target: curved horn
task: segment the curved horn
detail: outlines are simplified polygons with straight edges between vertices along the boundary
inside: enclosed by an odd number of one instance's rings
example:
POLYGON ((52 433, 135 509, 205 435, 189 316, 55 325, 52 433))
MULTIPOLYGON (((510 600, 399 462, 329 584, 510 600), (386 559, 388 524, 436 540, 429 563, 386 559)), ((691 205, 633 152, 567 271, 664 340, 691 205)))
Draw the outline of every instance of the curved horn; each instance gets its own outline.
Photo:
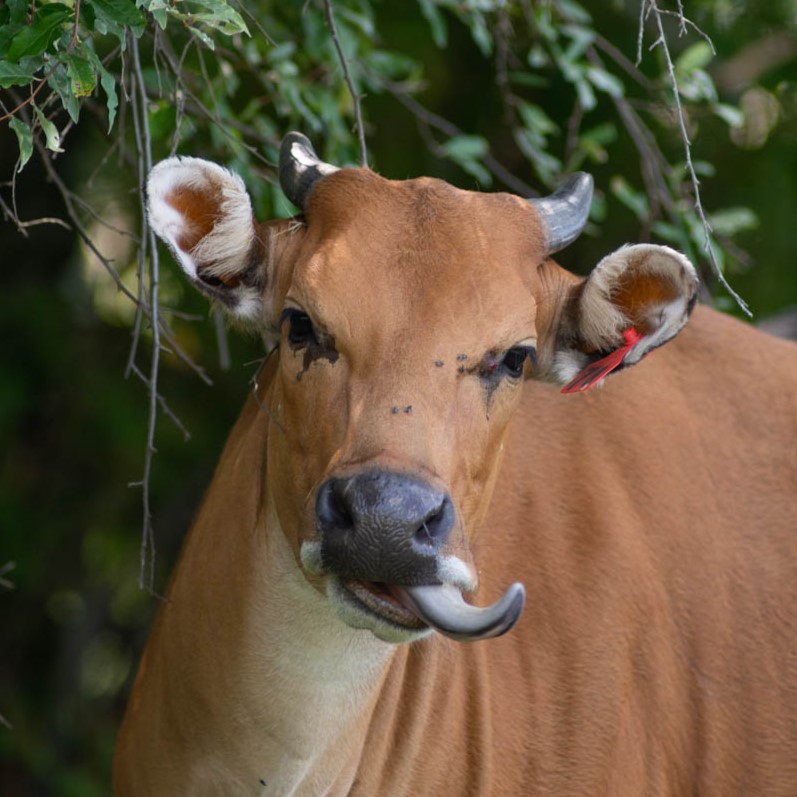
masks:
POLYGON ((500 636, 512 628, 521 615, 525 600, 525 591, 521 583, 515 583, 508 588, 503 597, 491 606, 483 608, 475 607, 466 603, 459 589, 452 585, 397 586, 392 584, 391 589, 399 593, 398 598, 429 625, 442 634, 458 641, 473 641, 500 636))
POLYGON ((588 174, 581 171, 569 176, 561 186, 554 193, 547 197, 530 199, 529 202, 540 212, 547 234, 547 251, 549 255, 561 250, 570 244, 580 235, 588 219, 593 193, 593 178, 588 174))
POLYGON ((279 180, 281 188, 289 200, 300 209, 304 210, 305 203, 314 184, 321 178, 338 170, 338 168, 319 159, 309 139, 301 133, 295 132, 289 132, 284 138, 281 145, 279 163, 279 180))

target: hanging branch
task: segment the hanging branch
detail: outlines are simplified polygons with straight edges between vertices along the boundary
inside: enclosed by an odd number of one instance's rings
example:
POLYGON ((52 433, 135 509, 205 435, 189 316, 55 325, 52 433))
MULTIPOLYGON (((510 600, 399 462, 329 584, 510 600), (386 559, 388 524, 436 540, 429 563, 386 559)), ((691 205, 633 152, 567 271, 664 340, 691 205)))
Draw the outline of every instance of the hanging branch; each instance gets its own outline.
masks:
MULTIPOLYGON (((641 57, 641 49, 643 38, 643 28, 645 19, 653 15, 658 33, 658 37, 648 49, 653 50, 659 46, 664 56, 671 85, 681 137, 684 146, 685 160, 693 191, 695 210, 703 228, 704 236, 704 248, 718 281, 748 317, 753 317, 747 304, 731 287, 723 274, 718 262, 712 244, 712 229, 705 214, 702 204, 699 186, 699 180, 695 171, 691 155, 691 143, 687 130, 685 116, 681 101, 674 65, 664 31, 662 20, 663 12, 658 6, 657 0, 642 0, 640 8, 640 29, 638 37, 638 64, 641 57)), ((683 16, 683 10, 679 1, 680 31, 685 31, 686 22, 683 16)))
POLYGON ((353 100, 360 148, 360 164, 364 169, 368 167, 365 135, 361 111, 360 97, 356 90, 350 71, 348 63, 340 41, 334 15, 332 0, 324 0, 324 5, 326 17, 334 44, 343 70, 345 81, 353 100))
MULTIPOLYGON (((143 510, 143 521, 140 557, 139 586, 154 593, 154 580, 156 549, 150 502, 150 480, 153 458, 155 454, 155 434, 158 404, 158 383, 160 351, 161 347, 158 291, 159 287, 159 268, 158 253, 153 232, 149 226, 146 213, 142 212, 140 263, 144 263, 149 253, 149 318, 153 339, 150 372, 148 381, 149 407, 144 469, 141 483, 143 510)), ((151 141, 147 113, 147 98, 140 61, 138 40, 130 34, 129 39, 135 75, 135 89, 138 96, 132 96, 134 109, 139 104, 135 128, 139 168, 139 183, 143 202, 146 176, 152 169, 151 141)))
MULTIPOLYGON (((446 119, 431 111, 416 100, 398 83, 374 76, 373 81, 377 82, 411 113, 422 127, 420 134, 424 135, 424 128, 434 128, 450 138, 464 135, 464 131, 446 119)), ((521 179, 517 177, 499 162, 491 153, 487 152, 482 157, 482 162, 489 172, 509 189, 517 194, 528 197, 536 196, 540 193, 534 189, 521 179)), ((433 153, 440 153, 440 146, 432 136, 425 136, 428 146, 433 153)))

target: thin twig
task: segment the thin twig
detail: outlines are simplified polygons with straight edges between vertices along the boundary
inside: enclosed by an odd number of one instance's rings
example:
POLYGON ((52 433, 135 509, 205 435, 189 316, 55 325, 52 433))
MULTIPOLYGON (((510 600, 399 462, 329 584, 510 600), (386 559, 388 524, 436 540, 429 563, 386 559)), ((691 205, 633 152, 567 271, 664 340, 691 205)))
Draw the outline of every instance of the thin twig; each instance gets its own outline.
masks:
MULTIPOLYGON (((154 589, 156 549, 150 502, 150 481, 153 458, 155 454, 155 435, 158 401, 158 384, 160 349, 160 324, 158 312, 159 268, 158 253, 153 232, 149 226, 146 213, 142 207, 141 250, 145 253, 149 250, 150 278, 149 316, 153 338, 149 384, 149 408, 144 469, 141 486, 144 518, 143 522, 140 558, 139 584, 141 588, 147 587, 151 593, 154 589), (147 575, 147 562, 150 570, 147 575)), ((148 99, 145 90, 137 39, 132 34, 129 38, 138 92, 139 112, 139 125, 136 135, 139 157, 139 183, 143 202, 146 176, 152 169, 151 143, 147 114, 148 99)))
POLYGON ((656 0, 642 0, 642 4, 648 3, 649 13, 653 13, 659 35, 653 47, 660 46, 665 59, 670 80, 678 121, 681 137, 684 147, 686 165, 694 193, 694 207, 703 227, 704 237, 704 249, 720 284, 734 299, 742 311, 752 318, 752 314, 746 302, 732 289, 721 270, 712 245, 712 230, 702 206, 698 179, 691 157, 691 144, 686 126, 685 114, 681 103, 678 85, 674 66, 665 35, 661 15, 656 0))
POLYGON ((324 0, 324 5, 327 21, 331 34, 343 71, 345 80, 353 101, 360 149, 360 165, 366 169, 368 165, 365 136, 361 110, 360 97, 355 86, 350 72, 349 65, 340 41, 335 20, 332 0, 324 0))
MULTIPOLYGON (((131 336, 131 343, 125 373, 125 378, 129 377, 137 358, 142 326, 146 308, 145 279, 146 249, 146 240, 142 237, 139 242, 136 278, 136 283, 138 287, 138 298, 131 336)), ((140 138, 140 123, 138 102, 132 101, 133 128, 138 142, 140 138)), ((143 177, 141 173, 141 160, 139 156, 138 164, 139 194, 143 193, 141 188, 143 177)), ((130 80, 135 84, 136 78, 131 75, 130 80)), ((142 217, 147 212, 142 207, 142 217)))
POLYGON ((27 236, 26 228, 47 224, 51 224, 60 226, 71 232, 72 227, 62 219, 55 217, 42 217, 27 221, 21 221, 15 214, 14 210, 0 196, 0 208, 3 212, 3 216, 14 224, 20 233, 27 236))
MULTIPOLYGON (((246 142, 244 138, 278 147, 279 141, 271 137, 266 136, 252 127, 243 124, 229 116, 223 118, 208 108, 196 94, 192 92, 183 78, 182 62, 185 57, 188 45, 179 59, 172 50, 168 39, 162 37, 158 53, 164 57, 171 68, 173 73, 180 76, 179 85, 184 96, 182 101, 184 108, 194 114, 200 114, 213 124, 228 140, 231 147, 240 147, 257 160, 270 167, 275 165, 265 157, 257 147, 246 142), (243 138, 232 134, 230 130, 235 130, 243 134, 243 138)), ((208 85, 208 91, 213 96, 212 86, 208 85)), ((204 76, 209 82, 209 78, 205 67, 204 76)), ((201 59, 201 47, 197 49, 201 59)))
POLYGON ((680 1, 678 0, 679 11, 675 12, 667 9, 658 9, 658 14, 670 16, 677 18, 679 22, 679 37, 687 34, 686 27, 687 25, 691 26, 697 34, 706 40, 710 47, 712 54, 716 55, 716 51, 711 37, 707 34, 696 24, 691 20, 684 16, 680 1))
POLYGON ((97 248, 77 213, 74 202, 74 194, 65 184, 56 171, 46 149, 36 137, 34 137, 34 145, 37 149, 48 176, 60 193, 70 220, 75 230, 83 242, 99 261, 114 281, 118 290, 135 304, 138 304, 138 299, 123 283, 111 260, 105 257, 97 248))
MULTIPOLYGON (((448 120, 430 111, 402 89, 400 85, 388 80, 382 79, 380 84, 388 91, 409 111, 421 122, 440 131, 449 137, 463 136, 463 131, 448 120)), ((529 197, 538 195, 538 192, 503 166, 490 152, 482 156, 482 162, 491 174, 511 190, 520 195, 529 197)), ((431 138, 427 143, 436 154, 440 153, 440 146, 431 138)))
POLYGON ((649 15, 649 8, 646 0, 640 0, 640 13, 639 17, 635 66, 639 67, 642 61, 642 51, 644 36, 644 24, 648 13, 649 15))
MULTIPOLYGON (((188 429, 170 407, 163 397, 160 393, 156 393, 158 403, 164 413, 174 424, 182 434, 186 442, 191 439, 191 435, 188 429)), ((131 373, 136 376, 150 389, 150 379, 139 369, 137 365, 133 364, 131 368, 131 373)))

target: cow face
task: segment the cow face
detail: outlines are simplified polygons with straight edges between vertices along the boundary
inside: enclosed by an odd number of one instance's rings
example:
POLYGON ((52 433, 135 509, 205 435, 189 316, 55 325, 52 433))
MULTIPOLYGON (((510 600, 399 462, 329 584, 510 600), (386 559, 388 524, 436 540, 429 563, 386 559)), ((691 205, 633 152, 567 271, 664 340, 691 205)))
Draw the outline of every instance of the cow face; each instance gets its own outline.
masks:
POLYGON ((532 203, 512 195, 464 192, 438 180, 389 181, 363 168, 338 170, 319 161, 305 138, 291 133, 283 147, 280 179, 289 197, 304 210, 302 219, 257 225, 241 181, 215 165, 194 159, 169 159, 153 169, 149 184, 149 219, 196 285, 227 308, 233 318, 279 333, 280 345, 266 400, 273 424, 269 438, 267 493, 308 580, 325 591, 345 622, 391 641, 413 640, 434 628, 457 639, 476 639, 504 632, 517 620, 523 605, 523 587, 514 584, 495 606, 477 610, 461 597, 475 589, 478 564, 470 554, 473 536, 483 523, 499 467, 503 437, 526 378, 565 383, 610 356, 627 366, 677 333, 686 321, 696 293, 695 271, 682 255, 660 246, 627 247, 603 260, 587 280, 579 280, 550 261, 549 253, 572 240, 586 222, 592 183, 583 175, 573 179, 563 193, 532 203))

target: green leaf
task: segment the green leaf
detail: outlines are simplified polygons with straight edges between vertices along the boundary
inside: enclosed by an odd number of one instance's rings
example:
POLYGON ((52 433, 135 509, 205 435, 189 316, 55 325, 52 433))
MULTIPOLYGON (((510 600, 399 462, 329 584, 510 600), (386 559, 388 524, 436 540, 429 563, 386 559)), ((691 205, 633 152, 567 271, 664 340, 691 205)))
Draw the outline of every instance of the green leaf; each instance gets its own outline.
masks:
POLYGON ((345 19, 350 23, 361 30, 363 34, 370 39, 375 39, 378 35, 372 18, 365 14, 356 12, 349 9, 340 4, 335 10, 337 15, 345 19))
POLYGON ((697 102, 705 99, 712 103, 717 101, 717 93, 712 79, 708 73, 701 69, 695 69, 680 77, 678 83, 679 93, 685 98, 692 101, 697 102))
POLYGON ((118 98, 116 88, 116 81, 112 74, 106 69, 101 60, 93 50, 87 47, 86 52, 94 68, 99 74, 101 86, 106 96, 106 106, 108 114, 108 133, 112 130, 115 119, 118 106, 118 98))
POLYGON ((608 153, 604 145, 613 142, 617 136, 617 131, 615 126, 610 123, 604 123, 584 132, 579 136, 578 143, 580 149, 588 157, 595 162, 600 163, 604 163, 608 161, 608 153))
POLYGON ((59 153, 64 151, 60 146, 60 136, 54 123, 46 117, 39 107, 34 104, 33 107, 40 125, 45 136, 45 143, 48 150, 59 153))
POLYGON ((538 44, 534 44, 530 49, 527 56, 527 63, 534 69, 541 69, 550 65, 550 58, 544 49, 538 44))
POLYGON ((266 57, 267 62, 271 64, 275 64, 287 59, 296 51, 296 43, 292 41, 288 41, 278 45, 270 47, 267 52, 266 57))
POLYGON ((517 109, 525 127, 532 131, 539 134, 544 139, 545 136, 558 131, 558 127, 542 108, 537 105, 521 100, 517 102, 517 109))
POLYGON ((564 25, 559 28, 571 41, 566 50, 563 56, 567 61, 574 61, 582 56, 586 50, 594 40, 595 36, 595 31, 589 28, 576 25, 564 25))
POLYGON ((597 104, 597 100, 590 84, 585 79, 575 80, 575 86, 582 108, 586 111, 592 110, 597 104))
POLYGON ((0 59, 5 59, 7 53, 11 43, 14 38, 24 27, 20 24, 17 23, 13 24, 8 24, 0 25, 0 59))
POLYGON ((166 27, 169 14, 173 13, 177 16, 182 16, 175 12, 171 4, 164 0, 144 0, 144 2, 139 2, 140 7, 141 6, 152 15, 156 22, 163 31, 166 27))
POLYGON ((418 0, 423 15, 426 19, 430 27, 433 39, 438 48, 444 49, 447 44, 447 27, 446 22, 442 14, 432 0, 418 0))
POLYGON ((143 26, 145 23, 145 18, 143 14, 131 0, 85 0, 93 7, 98 17, 119 26, 126 27, 132 27, 143 26))
POLYGON ((622 176, 613 176, 610 181, 610 189, 615 196, 619 199, 621 203, 631 210, 640 221, 646 220, 649 216, 649 206, 646 196, 641 192, 637 191, 631 187, 629 183, 622 176))
POLYGON ((381 75, 394 80, 410 76, 417 68, 417 62, 410 57, 400 53, 376 50, 364 54, 364 60, 375 70, 381 75))
POLYGON ((493 38, 482 14, 471 13, 466 18, 468 22, 472 38, 476 44, 483 56, 487 57, 492 53, 493 43, 493 38))
POLYGON ((17 85, 22 86, 26 85, 35 79, 35 70, 18 65, 0 61, 0 87, 6 88, 17 85))
POLYGON ((745 118, 743 112, 735 106, 723 103, 716 103, 712 108, 713 112, 724 121, 732 128, 742 128, 745 118))
POLYGON ((683 246, 685 235, 681 229, 670 223, 662 221, 658 221, 653 223, 651 228, 653 233, 665 241, 683 246))
POLYGON ((544 146, 544 140, 534 134, 534 131, 526 129, 515 129, 513 132, 516 143, 520 149, 533 165, 539 177, 546 186, 551 187, 556 177, 560 173, 562 164, 556 157, 545 151, 544 146))
POLYGON ((29 8, 28 0, 7 0, 6 4, 10 13, 10 17, 9 21, 12 23, 21 23, 26 19, 29 8))
MULTIPOLYGON (((244 23, 243 28, 237 23, 214 14, 204 12, 191 15, 193 22, 202 24, 214 30, 217 30, 225 35, 231 36, 241 32, 249 33, 244 23)), ((243 19, 240 23, 243 24, 243 19)))
POLYGON ((207 12, 192 14, 192 21, 202 23, 227 35, 234 35, 238 33, 245 33, 249 35, 248 29, 241 15, 236 11, 224 0, 193 0, 198 5, 207 9, 207 12))
POLYGON ((79 117, 79 104, 77 99, 72 92, 71 85, 65 64, 59 64, 50 76, 48 80, 48 84, 58 95, 64 108, 68 113, 73 122, 77 124, 79 117))
POLYGON ((25 57, 40 55, 50 48, 54 41, 59 38, 62 32, 61 26, 72 15, 66 10, 41 15, 37 14, 37 18, 32 26, 23 28, 14 38, 8 50, 7 59, 12 62, 16 62, 25 57))
POLYGON ((188 29, 207 47, 211 50, 215 50, 215 44, 213 40, 203 31, 193 26, 188 26, 188 29))
POLYGON ((16 135, 18 140, 20 155, 18 171, 22 170, 29 160, 33 151, 33 135, 30 127, 23 122, 19 118, 15 117, 10 120, 9 125, 16 135))
POLYGON ((549 84, 549 80, 535 73, 529 72, 510 71, 507 76, 511 82, 518 85, 536 88, 546 88, 549 84))
POLYGON ((616 98, 622 97, 624 93, 624 86, 621 80, 604 69, 588 66, 586 70, 586 75, 590 82, 598 89, 616 98))
POLYGON ((677 71, 683 74, 687 74, 696 69, 703 69, 710 62, 713 57, 713 53, 710 44, 702 40, 687 48, 675 61, 675 67, 677 71))
POLYGON ((75 97, 88 96, 96 89, 97 77, 91 62, 81 50, 74 50, 63 57, 66 64, 72 92, 75 97))
POLYGON ((709 215, 708 220, 715 234, 727 236, 733 236, 739 232, 757 228, 759 224, 759 220, 755 213, 748 207, 740 206, 715 211, 709 215))
POLYGON ((488 150, 487 142, 482 136, 468 135, 460 135, 452 138, 442 145, 441 150, 447 156, 458 161, 482 157, 488 150))
MULTIPOLYGON (((701 177, 714 177, 716 174, 716 167, 712 164, 710 162, 698 159, 693 159, 692 164, 696 174, 701 177)), ((686 166, 685 162, 682 166, 682 175, 685 175, 686 170, 686 166)))

